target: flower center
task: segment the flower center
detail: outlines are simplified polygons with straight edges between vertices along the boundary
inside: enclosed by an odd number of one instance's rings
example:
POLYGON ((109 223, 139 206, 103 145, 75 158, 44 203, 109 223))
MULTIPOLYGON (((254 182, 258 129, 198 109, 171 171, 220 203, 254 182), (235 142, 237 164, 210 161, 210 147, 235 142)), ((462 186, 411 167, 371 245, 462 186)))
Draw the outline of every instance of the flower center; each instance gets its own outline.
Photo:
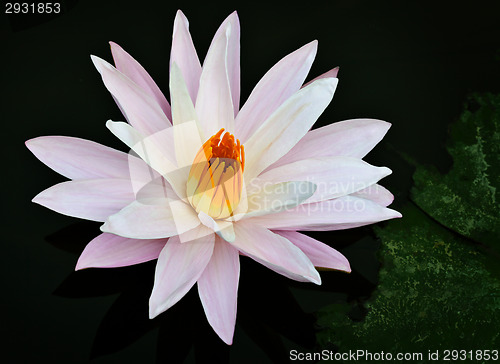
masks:
POLYGON ((238 139, 235 140, 234 136, 227 132, 225 134, 223 128, 206 141, 197 153, 190 170, 187 185, 187 195, 189 201, 198 214, 201 210, 216 220, 226 218, 232 215, 234 210, 240 202, 242 186, 242 175, 245 163, 244 148, 238 139))

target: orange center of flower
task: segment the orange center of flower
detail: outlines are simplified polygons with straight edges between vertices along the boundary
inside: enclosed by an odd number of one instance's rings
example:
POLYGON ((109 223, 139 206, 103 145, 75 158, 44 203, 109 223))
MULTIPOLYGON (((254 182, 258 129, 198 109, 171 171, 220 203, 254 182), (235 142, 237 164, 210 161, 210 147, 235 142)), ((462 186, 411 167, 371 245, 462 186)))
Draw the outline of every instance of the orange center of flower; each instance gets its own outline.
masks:
POLYGON ((221 219, 226 218, 232 215, 234 210, 240 201, 243 180, 242 175, 245 163, 244 148, 237 138, 236 141, 233 135, 222 129, 205 142, 198 152, 194 160, 190 170, 187 185, 187 192, 188 200, 198 213, 201 211, 206 213, 214 219, 221 219))

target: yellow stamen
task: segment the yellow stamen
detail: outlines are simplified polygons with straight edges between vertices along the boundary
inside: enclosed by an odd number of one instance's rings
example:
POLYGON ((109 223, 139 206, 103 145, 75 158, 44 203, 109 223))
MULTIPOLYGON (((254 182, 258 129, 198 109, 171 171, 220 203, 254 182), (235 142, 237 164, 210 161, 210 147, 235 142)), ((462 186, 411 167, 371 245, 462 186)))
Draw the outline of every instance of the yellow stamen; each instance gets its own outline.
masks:
POLYGON ((244 148, 238 139, 235 140, 234 136, 227 132, 225 134, 223 128, 205 142, 198 152, 193 162, 189 175, 187 185, 187 190, 188 200, 197 212, 203 211, 213 218, 218 219, 226 218, 232 215, 234 210, 240 202, 242 185, 243 180, 242 175, 245 163, 244 148))

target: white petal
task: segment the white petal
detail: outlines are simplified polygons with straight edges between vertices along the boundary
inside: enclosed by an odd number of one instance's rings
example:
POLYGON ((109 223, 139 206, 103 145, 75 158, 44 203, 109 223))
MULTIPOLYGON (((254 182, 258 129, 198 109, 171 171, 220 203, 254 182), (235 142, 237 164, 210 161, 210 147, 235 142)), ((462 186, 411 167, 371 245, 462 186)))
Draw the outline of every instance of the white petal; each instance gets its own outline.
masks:
POLYGON ((189 242, 181 244, 178 237, 171 237, 159 256, 156 268, 154 287, 149 302, 149 317, 153 318, 168 309, 183 297, 200 277, 211 258, 214 247, 214 233, 189 242))
POLYGON ((289 241, 281 236, 276 234, 261 226, 252 224, 248 221, 240 221, 234 225, 235 227, 236 238, 232 245, 246 255, 278 273, 298 281, 310 281, 317 284, 322 283, 318 273, 311 262, 303 252, 289 241))
POLYGON ((231 92, 227 68, 227 52, 229 39, 231 32, 231 22, 226 24, 225 32, 220 32, 210 47, 203 65, 199 89, 195 106, 196 110, 203 132, 206 137, 213 135, 222 128, 234 134, 234 112, 231 92))
POLYGON ((186 83, 189 94, 193 103, 195 102, 198 91, 201 72, 202 68, 195 49, 189 30, 189 24, 187 19, 182 12, 178 9, 174 22, 170 60, 170 67, 174 62, 180 67, 183 77, 186 83))
POLYGON ((156 239, 169 237, 183 233, 192 229, 198 226, 200 222, 195 212, 192 207, 179 200, 175 201, 163 198, 153 200, 147 200, 135 201, 130 204, 117 213, 110 216, 101 228, 102 231, 130 238, 139 239, 156 239))
POLYGON ((103 233, 91 241, 85 248, 78 260, 75 270, 77 270, 94 267, 101 268, 109 268, 133 265, 152 260, 157 259, 168 239, 130 239, 111 234, 103 233))
POLYGON ((359 197, 371 200, 376 203, 382 206, 386 207, 392 203, 394 199, 392 193, 382 186, 377 184, 374 184, 362 190, 360 190, 352 194, 352 196, 359 197))
POLYGON ((227 344, 231 346, 235 327, 237 304, 237 295, 240 269, 239 258, 239 252, 229 244, 216 237, 213 255, 198 281, 198 291, 205 313, 210 324, 218 335, 227 344))
POLYGON ((384 121, 373 119, 353 119, 335 123, 316 129, 310 131, 284 156, 274 164, 268 167, 269 170, 278 166, 309 158, 336 156, 343 156, 359 158, 363 158, 383 137, 389 129, 391 124, 384 121))
MULTIPOLYGON (((176 154, 177 164, 180 167, 190 168, 198 151, 202 146, 204 138, 200 133, 201 132, 197 122, 197 117, 193 103, 188 93, 188 91, 180 70, 176 63, 173 63, 171 67, 170 80, 170 91, 172 102, 172 107, 175 150, 176 154)), ((187 174, 186 176, 186 184, 187 182, 187 174)))
POLYGON ((313 203, 300 205, 292 210, 249 219, 246 221, 256 224, 275 230, 301 230, 305 231, 312 230, 322 231, 333 230, 339 230, 362 226, 402 216, 399 212, 383 207, 373 201, 349 195, 335 199, 313 203))
POLYGON ((230 32, 227 36, 227 45, 226 64, 227 72, 232 98, 232 102, 235 116, 239 110, 240 86, 240 25, 237 13, 235 10, 223 22, 218 29, 212 41, 211 46, 219 37, 223 33, 225 33, 230 26, 230 32))
POLYGON ((108 90, 119 104, 119 105, 130 124, 136 128, 145 135, 149 135, 162 130, 171 126, 170 122, 158 103, 138 85, 107 62, 95 56, 91 56, 93 62, 100 74, 108 90))
POLYGON ((303 85, 302 87, 305 87, 320 79, 327 78, 338 78, 337 75, 338 75, 339 67, 336 67, 324 73, 310 81, 303 85))
POLYGON ((338 80, 335 78, 328 78, 319 80, 297 92, 281 105, 277 111, 273 113, 245 144, 246 157, 245 168, 245 179, 248 181, 257 176, 265 169, 284 155, 305 135, 330 102, 333 96, 338 80))
POLYGON ((120 179, 98 179, 94 180, 84 180, 70 181, 57 184, 39 193, 32 201, 62 214, 74 217, 95 221, 105 221, 111 215, 115 213, 133 201, 135 197, 130 180, 120 179))
POLYGON ((338 270, 349 272, 351 272, 350 264, 346 258, 338 251, 323 243, 304 234, 299 233, 295 231, 272 231, 286 238, 305 253, 314 265, 316 267, 338 270))
POLYGON ((74 179, 117 178, 129 178, 129 159, 127 154, 122 152, 91 141, 72 137, 55 136, 37 137, 36 138, 26 141, 26 145, 33 154, 46 165, 67 178, 74 179))
POLYGON ((249 139, 269 116, 274 112, 290 97, 300 89, 308 73, 316 55, 317 47, 317 40, 309 43, 292 53, 283 58, 277 63, 265 74, 252 91, 248 99, 242 107, 235 120, 235 126, 237 129, 237 137, 244 143, 249 139))
POLYGON ((113 42, 110 42, 111 50, 116 69, 128 77, 139 86, 152 98, 156 100, 156 101, 163 111, 165 115, 169 118, 171 113, 170 105, 161 91, 152 78, 140 64, 117 44, 113 42))
POLYGON ((131 148, 145 162, 166 179, 172 186, 177 195, 182 199, 186 199, 186 185, 187 175, 189 172, 189 168, 177 168, 176 163, 172 162, 166 155, 165 144, 171 143, 173 147, 174 131, 173 127, 164 130, 149 136, 145 137, 131 126, 122 122, 114 122, 110 120, 105 124, 111 132, 131 148))
POLYGON ((369 187, 391 173, 391 170, 385 167, 375 167, 359 159, 350 157, 337 156, 331 157, 311 158, 302 160, 271 169, 259 176, 259 180, 274 183, 288 181, 308 181, 315 184, 317 187, 316 193, 306 201, 309 203, 344 196, 369 187))

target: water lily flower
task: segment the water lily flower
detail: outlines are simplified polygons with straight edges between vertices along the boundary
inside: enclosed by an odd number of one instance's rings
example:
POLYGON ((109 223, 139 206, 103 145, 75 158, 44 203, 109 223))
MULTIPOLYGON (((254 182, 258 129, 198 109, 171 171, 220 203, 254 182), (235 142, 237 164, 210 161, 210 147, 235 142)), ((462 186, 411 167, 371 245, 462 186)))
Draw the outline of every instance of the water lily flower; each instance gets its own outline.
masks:
POLYGON ((338 67, 303 85, 316 54, 317 42, 313 41, 283 58, 264 75, 240 110, 240 24, 235 11, 221 25, 214 37, 202 66, 195 51, 185 15, 178 10, 174 24, 170 64, 170 103, 143 67, 115 43, 110 43, 115 66, 95 56, 91 57, 106 86, 128 122, 107 121, 109 130, 132 149, 132 153, 127 154, 87 140, 58 136, 39 137, 26 142, 28 148, 46 165, 71 180, 51 187, 37 195, 32 201, 66 215, 102 222, 102 233, 89 243, 78 260, 76 270, 92 267, 120 267, 157 259, 154 286, 149 304, 150 317, 154 318, 175 304, 196 284, 209 323, 224 342, 232 344, 236 317, 240 256, 251 258, 278 273, 295 280, 322 284, 316 267, 350 272, 349 261, 335 249, 298 231, 347 229, 402 216, 387 207, 393 200, 392 194, 376 182, 392 172, 387 168, 373 166, 361 160, 384 136, 391 124, 375 119, 353 119, 310 130, 330 102, 336 89, 338 67))

